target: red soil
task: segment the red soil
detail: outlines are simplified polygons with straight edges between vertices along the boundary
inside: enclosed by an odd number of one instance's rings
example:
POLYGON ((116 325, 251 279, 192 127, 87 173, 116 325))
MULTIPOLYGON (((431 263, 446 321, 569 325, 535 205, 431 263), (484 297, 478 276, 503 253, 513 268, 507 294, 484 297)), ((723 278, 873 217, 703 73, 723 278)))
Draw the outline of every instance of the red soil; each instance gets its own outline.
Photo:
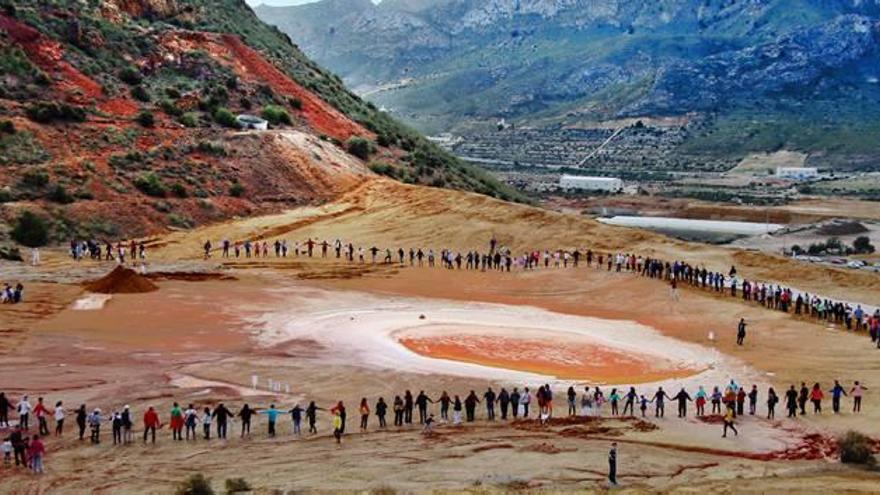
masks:
POLYGON ((19 44, 31 60, 44 71, 52 75, 56 75, 55 86, 67 95, 69 100, 87 104, 91 100, 100 98, 103 93, 101 85, 84 74, 63 59, 63 49, 59 43, 46 38, 35 29, 5 15, 0 15, 0 29, 6 32, 12 40, 19 44))
POLYGON ((629 382, 646 382, 692 375, 695 370, 653 366, 649 358, 586 342, 569 342, 544 339, 512 338, 494 335, 453 335, 449 336, 406 338, 399 340, 407 348, 419 354, 436 358, 453 360, 500 368, 531 372, 556 377, 562 379, 610 382, 624 378, 629 382))
POLYGON ((243 76, 267 84, 276 92, 287 96, 299 98, 302 102, 303 113, 310 125, 320 132, 343 141, 355 135, 372 138, 374 134, 354 122, 313 93, 304 88, 264 58, 260 53, 244 44, 238 37, 231 35, 223 35, 222 39, 235 58, 237 71, 243 76))
POLYGON ((158 286, 146 278, 140 275, 133 270, 124 267, 120 265, 108 274, 101 278, 85 285, 86 289, 91 292, 108 294, 121 293, 144 293, 158 290, 158 286))

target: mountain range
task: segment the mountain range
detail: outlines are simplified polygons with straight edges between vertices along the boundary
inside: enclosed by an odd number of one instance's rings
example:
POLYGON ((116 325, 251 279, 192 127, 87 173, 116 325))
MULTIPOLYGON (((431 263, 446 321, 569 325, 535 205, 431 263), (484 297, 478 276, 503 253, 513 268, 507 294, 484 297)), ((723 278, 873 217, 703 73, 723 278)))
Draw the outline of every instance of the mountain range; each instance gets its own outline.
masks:
POLYGON ((723 147, 733 153, 787 149, 839 155, 874 155, 878 140, 864 138, 880 129, 876 115, 880 105, 878 39, 880 32, 880 0, 385 0, 377 5, 369 0, 326 0, 296 7, 256 7, 257 16, 287 33, 309 56, 336 73, 362 96, 427 132, 462 131, 503 118, 524 125, 563 126, 630 117, 693 116, 710 124, 694 136, 689 148, 723 147))

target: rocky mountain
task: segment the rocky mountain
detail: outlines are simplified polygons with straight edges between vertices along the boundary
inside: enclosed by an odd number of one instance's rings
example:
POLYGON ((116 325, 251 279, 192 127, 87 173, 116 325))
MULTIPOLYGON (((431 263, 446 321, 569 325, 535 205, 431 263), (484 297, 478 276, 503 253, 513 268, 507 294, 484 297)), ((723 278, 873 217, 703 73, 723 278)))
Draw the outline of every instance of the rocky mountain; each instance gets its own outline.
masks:
POLYGON ((874 153, 876 145, 858 137, 878 129, 880 61, 880 0, 386 0, 377 5, 367 0, 324 0, 304 7, 260 7, 254 9, 261 18, 283 30, 311 56, 335 72, 365 98, 388 109, 427 132, 462 131, 475 123, 493 123, 501 118, 528 125, 569 125, 617 118, 698 115, 711 123, 694 146, 731 138, 742 145, 733 151, 786 147, 828 152, 874 153), (813 132, 820 121, 826 137, 817 141, 813 132), (807 132, 794 131, 807 125, 807 132))
POLYGON ((304 56, 282 33, 262 23, 242 0, 0 0, 0 224, 0 238, 15 226, 24 212, 35 213, 52 238, 140 235, 302 204, 322 202, 356 186, 377 172, 408 182, 463 189, 510 198, 515 195, 478 169, 465 164, 347 90, 339 79, 304 56), (253 113, 270 122, 268 132, 244 132, 236 116, 253 113))

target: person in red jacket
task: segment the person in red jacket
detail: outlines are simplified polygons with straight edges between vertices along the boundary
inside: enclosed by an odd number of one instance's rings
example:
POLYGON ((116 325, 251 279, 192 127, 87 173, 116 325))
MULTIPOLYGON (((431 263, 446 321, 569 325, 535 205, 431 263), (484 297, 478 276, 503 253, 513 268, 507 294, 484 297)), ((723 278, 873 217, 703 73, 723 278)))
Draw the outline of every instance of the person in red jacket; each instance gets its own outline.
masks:
POLYGON ((38 420, 39 428, 39 434, 45 436, 49 434, 49 431, 47 422, 47 418, 49 411, 44 404, 43 397, 39 397, 38 402, 33 411, 35 416, 38 420))
POLYGON ((143 438, 145 444, 147 440, 148 433, 152 433, 152 443, 155 444, 156 434, 156 430, 161 426, 158 415, 152 406, 150 406, 144 415, 143 419, 145 428, 143 438))
POLYGON ((824 397, 824 394, 820 387, 819 383, 815 383, 811 391, 810 392, 809 397, 814 407, 814 414, 821 414, 821 403, 824 397))

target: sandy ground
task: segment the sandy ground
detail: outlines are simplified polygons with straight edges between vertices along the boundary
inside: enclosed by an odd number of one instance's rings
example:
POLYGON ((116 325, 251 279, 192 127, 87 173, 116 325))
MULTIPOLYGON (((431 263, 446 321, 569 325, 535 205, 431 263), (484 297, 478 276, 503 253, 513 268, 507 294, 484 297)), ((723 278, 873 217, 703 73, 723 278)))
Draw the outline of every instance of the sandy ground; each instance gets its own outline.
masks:
MULTIPOLYGON (((261 494, 276 490, 502 491, 532 487, 548 491, 602 491, 609 442, 620 441, 621 491, 822 493, 877 491, 877 474, 842 466, 834 459, 834 436, 851 428, 877 436, 878 352, 865 337, 685 287, 675 300, 664 284, 635 276, 584 268, 504 274, 379 266, 354 266, 331 259, 198 260, 200 239, 256 235, 294 238, 347 236, 368 242, 438 244, 457 228, 461 233, 455 244, 481 246, 491 234, 518 248, 537 236, 548 244, 609 244, 623 240, 659 253, 686 254, 723 265, 743 258, 742 269, 772 275, 792 275, 798 282, 856 299, 877 300, 876 279, 846 272, 782 264, 763 256, 685 244, 517 206, 504 207, 464 194, 437 206, 435 189, 414 190, 408 209, 382 198, 380 189, 322 207, 230 223, 152 240, 150 271, 218 272, 231 277, 165 276, 155 293, 116 295, 88 310, 72 308, 87 296, 75 282, 110 270, 110 265, 71 264, 58 252, 45 252, 45 265, 35 270, 16 265, 6 272, 28 280, 25 304, 1 307, 0 388, 15 398, 23 393, 111 411, 130 403, 137 418, 149 404, 157 407, 166 421, 171 402, 266 406, 273 402, 282 408, 312 400, 325 408, 343 399, 349 408, 348 434, 340 448, 328 436, 329 416, 319 414, 318 436, 293 440, 287 419, 280 422, 280 438, 266 438, 264 419, 257 420, 251 439, 239 439, 237 424, 229 441, 174 443, 165 429, 157 445, 114 447, 84 445, 70 436, 48 440, 47 475, 37 478, 16 470, 0 479, 0 493, 166 493, 191 472, 204 472, 220 488, 224 479, 244 476, 261 494), (477 423, 463 427, 441 426, 427 439, 414 427, 378 432, 372 416, 368 434, 357 434, 356 404, 361 397, 391 399, 405 390, 465 394, 470 390, 554 383, 559 398, 566 384, 616 386, 649 381, 639 387, 651 392, 659 379, 673 393, 677 385, 721 385, 729 378, 760 385, 762 405, 768 383, 780 391, 792 383, 862 380, 869 388, 862 415, 811 415, 799 420, 742 418, 739 437, 722 439, 718 421, 678 420, 670 403, 665 420, 648 418, 649 424, 619 419, 562 421, 543 428, 533 422, 486 422, 480 409, 477 423), (564 362, 571 347, 599 353, 587 369, 588 379, 568 379, 553 366, 529 367, 505 352, 511 345, 535 346, 542 341, 564 362), (463 335, 468 337, 441 359, 429 348, 417 353, 404 341, 421 337, 427 345, 463 335), (745 347, 734 345, 735 322, 742 316, 751 324, 745 347), (507 328, 506 340, 485 340, 507 328), (279 391, 268 391, 267 379, 282 384, 279 391), (469 224, 459 216, 476 207, 469 224), (645 376, 645 358, 656 366, 645 376), (253 375, 260 377, 257 390, 250 388, 253 375), (634 358, 620 363, 619 352, 634 358)), ((564 413, 564 401, 556 401, 557 416, 564 413)))

